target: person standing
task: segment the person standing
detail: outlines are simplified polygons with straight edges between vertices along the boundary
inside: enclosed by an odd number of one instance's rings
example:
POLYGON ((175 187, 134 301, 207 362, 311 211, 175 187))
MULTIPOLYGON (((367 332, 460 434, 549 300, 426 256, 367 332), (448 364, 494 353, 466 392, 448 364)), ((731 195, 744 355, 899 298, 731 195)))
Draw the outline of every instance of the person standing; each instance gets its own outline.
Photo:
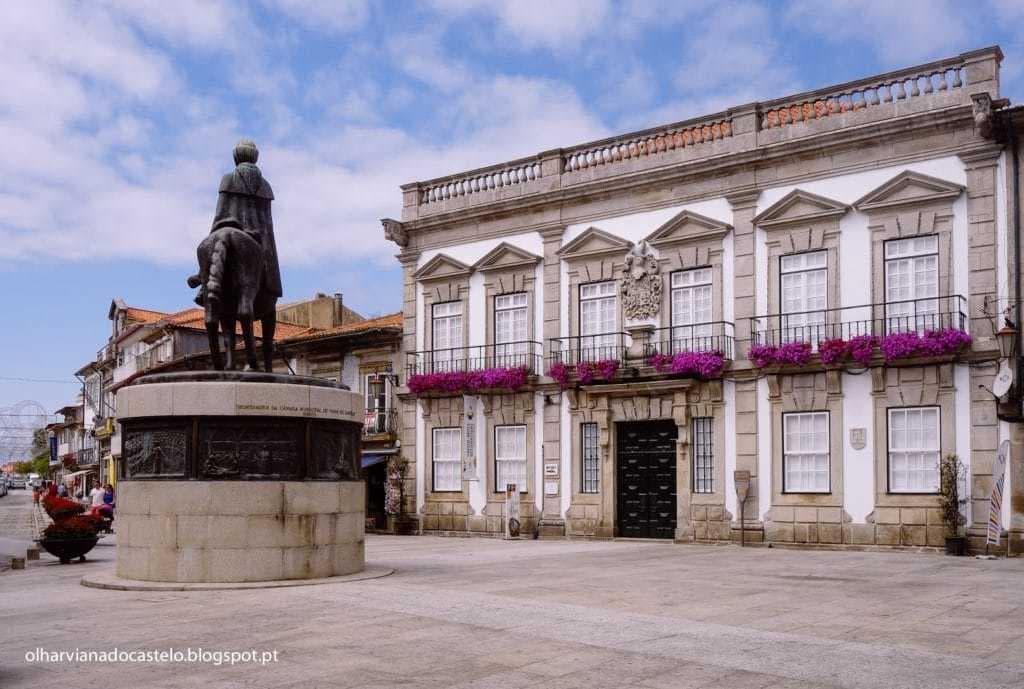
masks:
POLYGON ((103 500, 104 490, 98 480, 96 481, 89 494, 91 513, 94 514, 99 514, 99 508, 104 504, 103 500))
POLYGON ((68 493, 66 485, 61 481, 57 486, 56 492, 57 496, 66 498, 68 493))

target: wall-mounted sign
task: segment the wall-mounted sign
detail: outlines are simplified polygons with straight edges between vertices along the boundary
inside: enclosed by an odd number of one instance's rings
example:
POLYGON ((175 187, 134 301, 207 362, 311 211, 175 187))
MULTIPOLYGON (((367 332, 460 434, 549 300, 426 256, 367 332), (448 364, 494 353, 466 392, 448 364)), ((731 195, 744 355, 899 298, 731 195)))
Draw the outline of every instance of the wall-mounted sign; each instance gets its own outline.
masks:
POLYGON ((556 463, 545 463, 544 468, 544 476, 559 476, 559 465, 556 463))
POLYGON ((751 472, 748 470, 734 470, 734 483, 738 502, 743 503, 746 499, 749 492, 751 477, 751 472))
POLYGON ((850 428, 850 444, 853 449, 858 450, 864 449, 866 445, 866 429, 862 427, 858 428, 850 428))
POLYGON ((559 494, 559 485, 558 481, 545 481, 544 486, 544 491, 545 495, 550 496, 559 494))
POLYGON ((463 439, 463 480, 477 480, 476 441, 476 398, 468 395, 463 397, 464 418, 463 439))

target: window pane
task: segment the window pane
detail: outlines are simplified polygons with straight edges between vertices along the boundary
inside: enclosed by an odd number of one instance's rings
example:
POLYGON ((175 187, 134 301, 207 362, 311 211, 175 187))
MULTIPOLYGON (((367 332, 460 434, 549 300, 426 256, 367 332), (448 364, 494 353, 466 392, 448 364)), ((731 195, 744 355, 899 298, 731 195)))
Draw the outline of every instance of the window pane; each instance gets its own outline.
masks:
POLYGON ((581 493, 598 493, 600 489, 600 468, 598 434, 598 425, 594 423, 583 423, 581 427, 582 477, 581 493))
POLYGON ((693 419, 692 457, 693 461, 693 493, 714 493, 713 429, 713 419, 709 417, 699 417, 693 419))
POLYGON ((783 416, 784 444, 783 456, 784 488, 786 492, 830 492, 830 457, 828 419, 828 412, 788 413, 783 416))
POLYGON ((935 407, 889 409, 888 419, 889 427, 889 490, 896 492, 912 492, 933 493, 938 491, 940 473, 939 468, 940 448, 939 409, 935 407))
POLYGON ((461 491, 462 487, 461 476, 461 428, 445 428, 433 430, 433 491, 461 491))
POLYGON ((516 484, 521 492, 527 492, 526 426, 500 426, 495 428, 495 492, 504 492, 508 484, 516 484))

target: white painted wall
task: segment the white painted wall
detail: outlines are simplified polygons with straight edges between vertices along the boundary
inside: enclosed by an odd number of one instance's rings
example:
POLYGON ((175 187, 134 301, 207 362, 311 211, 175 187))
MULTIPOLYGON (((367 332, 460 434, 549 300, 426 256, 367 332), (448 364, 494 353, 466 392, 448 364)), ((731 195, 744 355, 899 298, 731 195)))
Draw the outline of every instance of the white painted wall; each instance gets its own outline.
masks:
POLYGON ((423 401, 416 400, 416 450, 415 454, 416 470, 416 513, 420 514, 425 504, 425 490, 430 478, 425 475, 426 458, 426 450, 425 443, 426 439, 425 424, 422 417, 423 411, 423 401))
POLYGON ((421 267, 437 255, 443 253, 468 265, 472 265, 500 244, 504 242, 539 256, 543 256, 543 240, 538 232, 526 232, 497 238, 493 238, 439 248, 424 250, 417 262, 417 267, 421 267))
POLYGON ((767 380, 762 378, 757 381, 757 391, 758 405, 757 409, 758 431, 758 459, 757 463, 758 471, 758 495, 763 497, 759 498, 759 518, 763 521, 770 507, 772 491, 772 451, 771 416, 769 404, 769 393, 767 380))
MULTIPOLYGON (((572 493, 571 456, 572 449, 571 445, 572 433, 572 428, 569 401, 566 395, 561 394, 561 441, 560 445, 561 459, 560 482, 561 480, 560 511, 562 516, 567 518, 567 513, 570 507, 572 493)), ((609 484, 603 474, 600 478, 602 489, 609 484)))
POLYGON ((351 391, 360 392, 364 392, 364 387, 359 375, 359 358, 353 355, 349 354, 344 357, 341 375, 341 383, 348 386, 351 391))
MULTIPOLYGON (((485 278, 484 273, 474 272, 469 278, 469 313, 463 316, 464 327, 468 328, 468 345, 472 347, 486 345, 486 317, 487 311, 484 282, 485 278)), ((471 351, 470 356, 476 356, 471 351)))
POLYGON ((852 375, 844 373, 842 377, 843 401, 843 427, 831 430, 842 434, 843 458, 843 486, 833 486, 833 490, 843 490, 843 507, 854 523, 865 523, 865 519, 874 509, 875 491, 874 419, 871 378, 869 374, 852 375), (860 450, 855 450, 850 443, 850 432, 851 428, 865 428, 866 446, 860 450))
POLYGON ((543 509, 544 487, 544 475, 543 471, 544 463, 543 446, 544 422, 544 394, 537 392, 534 396, 534 400, 535 458, 535 473, 534 488, 535 504, 539 515, 543 509))
MULTIPOLYGON (((839 282, 840 305, 848 306, 855 305, 864 307, 851 309, 842 314, 842 321, 870 321, 873 317, 872 310, 869 305, 875 300, 872 296, 871 249, 871 239, 868 229, 868 216, 852 209, 840 219, 839 282)), ((878 295, 878 301, 884 300, 884 295, 878 295)), ((830 307, 839 305, 829 304, 830 307)))
POLYGON ((655 210, 607 218, 569 225, 564 236, 563 243, 568 243, 591 227, 596 227, 611 234, 633 242, 638 242, 683 210, 687 210, 726 223, 732 223, 732 213, 731 206, 723 197, 698 202, 683 204, 655 210))
MULTIPOLYGON (((970 373, 969 366, 964 364, 956 364, 954 370, 954 378, 955 390, 954 394, 955 438, 955 451, 963 465, 967 476, 971 476, 971 404, 970 373)), ((960 486, 966 491, 964 497, 968 500, 966 519, 971 520, 971 480, 966 480, 966 486, 960 486)))
POLYGON ((733 475, 736 468, 736 454, 735 431, 736 420, 735 397, 735 381, 725 380, 723 384, 724 429, 724 445, 722 455, 725 464, 724 469, 724 482, 723 489, 725 493, 725 508, 734 518, 738 517, 738 505, 734 488, 734 479, 733 475))

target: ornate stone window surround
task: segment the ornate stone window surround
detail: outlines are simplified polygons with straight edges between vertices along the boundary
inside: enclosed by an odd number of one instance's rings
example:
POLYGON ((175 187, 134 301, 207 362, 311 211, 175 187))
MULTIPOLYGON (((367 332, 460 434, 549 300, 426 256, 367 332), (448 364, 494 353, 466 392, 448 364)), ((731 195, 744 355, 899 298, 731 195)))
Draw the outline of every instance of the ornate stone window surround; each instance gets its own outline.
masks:
MULTIPOLYGON (((825 250, 827 255, 826 274, 827 279, 826 310, 840 307, 839 258, 839 220, 848 210, 847 205, 797 189, 788 194, 754 218, 754 225, 766 231, 768 291, 768 315, 781 315, 781 257, 790 255, 825 250)), ((826 311, 825 320, 826 325, 832 324, 843 317, 836 312, 826 311)), ((781 323, 773 318, 764 327, 771 329, 781 328, 781 323)))
MULTIPOLYGON (((569 326, 568 331, 572 337, 580 335, 580 320, 579 316, 580 302, 580 286, 589 283, 615 281, 617 295, 621 285, 621 272, 625 262, 625 256, 633 245, 629 242, 592 226, 557 252, 567 264, 569 305, 568 303, 569 326)), ((621 329, 624 322, 621 297, 617 296, 617 307, 616 318, 617 328, 621 329)))
POLYGON ((835 371, 817 373, 782 375, 769 374, 769 401, 771 409, 772 483, 772 506, 839 507, 843 505, 844 480, 843 459, 845 428, 843 420, 843 397, 841 387, 841 374, 835 371), (800 412, 829 412, 829 453, 830 493, 808 493, 784 492, 784 414, 800 412))
MULTIPOLYGON (((484 275, 484 282, 486 310, 486 342, 490 345, 496 344, 495 333, 495 297, 518 293, 525 293, 527 297, 527 341, 536 341, 535 321, 536 267, 542 258, 506 243, 502 243, 479 260, 472 268, 484 275)), ((535 352, 531 349, 527 349, 530 354, 535 352)))
POLYGON ((956 391, 953 375, 954 364, 944 363, 934 365, 903 367, 889 367, 872 369, 874 409, 875 479, 876 507, 938 507, 939 496, 935 494, 917 493, 890 493, 889 488, 888 411, 894 408, 919 407, 939 407, 940 458, 956 449, 955 396, 956 391))
POLYGON ((462 347, 467 347, 469 342, 469 279, 472 271, 471 267, 444 254, 438 254, 416 272, 415 277, 422 291, 424 311, 424 324, 423 349, 427 351, 433 351, 433 305, 442 303, 458 301, 462 306, 462 347))
MULTIPOLYGON (((874 303, 886 303, 885 260, 885 242, 892 240, 929 235, 938 236, 938 296, 944 296, 952 294, 952 259, 953 203, 963 190, 962 186, 909 171, 905 171, 867 194, 854 204, 857 209, 867 215, 872 249, 872 294, 874 303)), ((952 305, 940 303, 940 310, 952 305)), ((885 315, 879 312, 876 317, 885 315)))
POLYGON ((671 299, 672 286, 671 277, 673 273, 698 268, 712 268, 712 321, 721 321, 723 316, 723 272, 722 263, 724 238, 733 228, 729 225, 684 209, 645 238, 649 245, 658 250, 665 282, 662 292, 662 301, 660 317, 660 327, 671 327, 672 308, 671 299))
POLYGON ((467 441, 465 435, 464 398, 459 396, 440 398, 422 398, 423 410, 425 456, 426 460, 424 469, 425 499, 429 502, 469 502, 469 483, 463 479, 461 491, 434 491, 433 441, 434 429, 458 427, 462 429, 462 450, 459 455, 464 456, 464 448, 467 441))
POLYGON ((526 465, 527 486, 525 491, 520 491, 520 508, 524 516, 533 515, 535 486, 536 456, 535 414, 533 406, 534 396, 532 392, 522 392, 511 394, 489 395, 480 396, 484 405, 486 462, 477 462, 480 481, 486 481, 488 506, 487 513, 491 515, 501 515, 505 499, 505 491, 495 491, 496 466, 495 429, 499 426, 524 426, 526 430, 526 465))

